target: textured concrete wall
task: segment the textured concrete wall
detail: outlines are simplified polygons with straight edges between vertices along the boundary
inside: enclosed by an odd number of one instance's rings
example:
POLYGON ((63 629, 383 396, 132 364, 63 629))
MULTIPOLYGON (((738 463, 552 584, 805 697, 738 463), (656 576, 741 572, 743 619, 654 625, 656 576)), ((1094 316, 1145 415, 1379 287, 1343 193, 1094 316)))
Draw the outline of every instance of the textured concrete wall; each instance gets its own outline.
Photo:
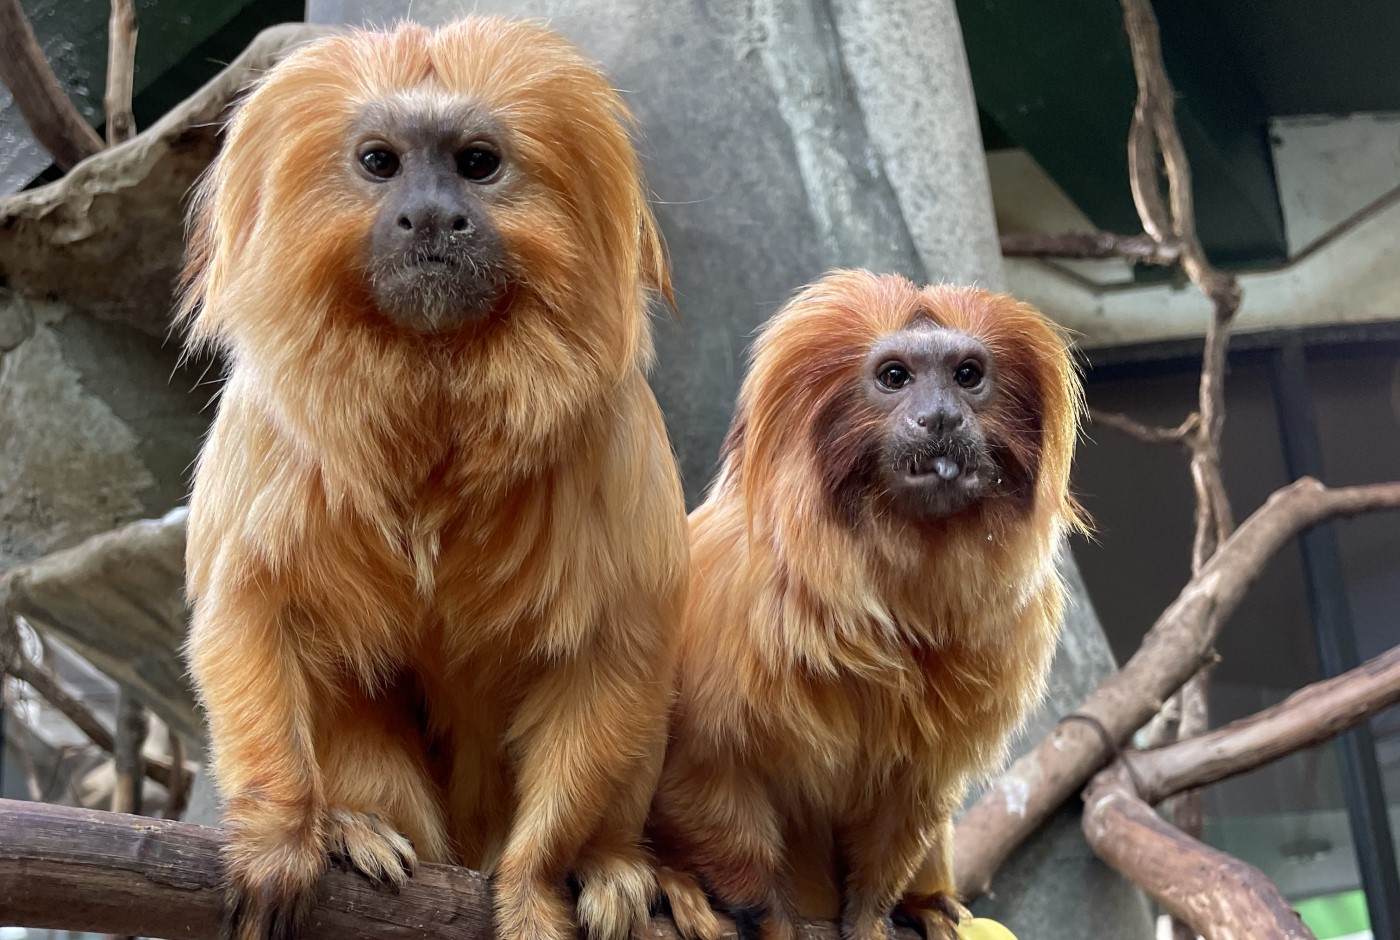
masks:
MULTIPOLYGON (((679 453, 692 502, 708 481, 731 411, 751 333, 799 285, 833 266, 862 265, 924 279, 1003 283, 992 208, 965 57, 952 0, 415 0, 411 7, 390 0, 309 0, 308 19, 323 23, 382 23, 406 15, 432 25, 472 10, 544 17, 604 64, 642 121, 644 160, 657 211, 674 263, 682 317, 659 324, 659 365, 652 379, 679 453)), ((996 902, 982 905, 1030 940, 1080 940, 1088 936, 1133 940, 1151 935, 1143 900, 1092 858, 1071 814, 1041 835, 998 881, 996 902)), ((1037 735, 1075 705, 1113 663, 1082 586, 1052 676, 1052 699, 1032 725, 1037 735)))

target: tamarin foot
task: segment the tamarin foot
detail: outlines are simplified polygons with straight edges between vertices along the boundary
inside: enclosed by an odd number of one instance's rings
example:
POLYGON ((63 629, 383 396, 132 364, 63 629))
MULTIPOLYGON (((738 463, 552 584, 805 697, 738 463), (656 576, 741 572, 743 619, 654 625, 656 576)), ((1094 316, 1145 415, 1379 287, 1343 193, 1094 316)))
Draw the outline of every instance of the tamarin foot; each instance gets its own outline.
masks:
POLYGON ((896 911, 896 920, 910 925, 927 940, 957 940, 957 925, 973 918, 972 913, 950 893, 941 891, 931 894, 906 896, 896 911))
POLYGON ((577 902, 577 916, 579 924, 591 940, 626 940, 634 928, 649 921, 651 908, 658 892, 657 878, 652 866, 640 852, 597 859, 580 868, 576 875, 581 886, 577 902))
POLYGON ((663 866, 658 870, 657 879, 678 933, 687 940, 718 940, 722 934, 722 928, 705 891, 698 881, 688 873, 663 866))
POLYGON ((412 843, 379 815, 336 808, 329 815, 326 841, 331 860, 344 867, 351 867, 378 885, 384 885, 397 894, 407 880, 416 871, 417 857, 412 843))

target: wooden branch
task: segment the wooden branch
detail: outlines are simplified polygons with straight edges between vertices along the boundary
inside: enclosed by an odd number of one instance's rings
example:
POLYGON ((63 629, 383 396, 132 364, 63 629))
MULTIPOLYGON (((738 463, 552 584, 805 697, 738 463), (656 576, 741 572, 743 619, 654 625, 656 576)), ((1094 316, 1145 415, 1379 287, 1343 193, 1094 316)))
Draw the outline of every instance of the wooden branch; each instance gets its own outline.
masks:
MULTIPOLYGON (((9 925, 186 940, 205 940, 218 934, 223 900, 220 859, 222 832, 204 826, 43 804, 0 800, 0 909, 9 925)), ((348 935, 365 940, 488 940, 492 935, 488 878, 461 867, 424 864, 397 895, 374 887, 359 875, 331 868, 320 882, 317 906, 303 940, 337 940, 348 935)), ((839 940, 839 929, 832 923, 805 923, 798 929, 802 940, 839 940)), ((669 919, 655 918, 640 940, 680 940, 669 919)), ((897 930, 897 940, 917 940, 913 931, 897 930)), ((731 924, 724 920, 726 939, 737 936, 731 924)))
POLYGON ((103 149, 102 141, 66 95, 47 60, 19 0, 0 0, 0 79, 10 90, 17 108, 37 141, 49 154, 57 165, 65 170, 103 149))
POLYGON ((1175 918, 1208 940, 1312 940, 1313 935, 1268 878, 1257 868, 1195 840, 1159 817, 1133 790, 1125 769, 1119 765, 1098 775, 1086 793, 1083 827, 1087 839, 1104 860, 1151 894, 1175 918))
POLYGON ((106 117, 107 144, 113 146, 129 139, 135 134, 135 121, 132 109, 134 78, 135 52, 138 34, 138 26, 133 0, 111 0, 107 78, 104 106, 106 117))
POLYGON ((1195 433, 1198 421, 1198 415, 1193 413, 1175 428, 1146 425, 1123 414, 1090 409, 1090 418, 1093 424, 1111 428, 1145 443, 1173 443, 1185 445, 1191 435, 1195 433))
POLYGON ((1177 263, 1181 256, 1180 246, 1172 242, 1161 243, 1147 235, 1126 235, 1100 231, 1094 232, 1048 235, 1036 233, 1005 233, 1000 236, 1001 253, 1007 257, 1053 258, 1093 260, 1104 259, 1118 259, 1156 265, 1171 265, 1177 263))
POLYGON ((1209 660, 1215 636, 1270 558, 1291 538, 1323 520, 1377 510, 1400 508, 1400 482, 1331 489, 1305 477, 1278 491, 1238 529, 1162 614, 1144 638, 1139 649, 1120 671, 1108 677, 1077 711, 1102 727, 1113 741, 1106 743, 1088 722, 1067 722, 1017 761, 958 822, 955 841, 955 869, 960 894, 971 899, 987 891, 993 875, 1012 850, 1040 826, 1049 815, 1075 793, 1110 758, 1112 745, 1120 746, 1161 708, 1166 699, 1209 660))
POLYGON ((1400 700, 1400 645, 1339 676, 1309 685, 1277 705, 1206 734, 1149 751, 1133 752, 1129 758, 1142 798, 1151 803, 1255 769, 1298 750, 1321 744, 1365 721, 1400 700))

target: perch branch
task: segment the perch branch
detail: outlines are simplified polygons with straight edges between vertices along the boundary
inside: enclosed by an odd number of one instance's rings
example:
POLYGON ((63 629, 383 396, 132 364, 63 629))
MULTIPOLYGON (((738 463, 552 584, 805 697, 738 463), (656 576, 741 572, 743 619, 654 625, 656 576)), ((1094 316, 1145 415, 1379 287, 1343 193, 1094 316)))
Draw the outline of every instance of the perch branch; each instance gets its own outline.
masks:
POLYGON ((1091 845, 1104 860, 1151 894, 1180 923, 1209 940, 1232 940, 1243 936, 1259 940, 1312 940, 1313 935, 1262 871, 1238 859, 1205 845, 1159 817, 1148 804, 1135 795, 1125 768, 1120 763, 1098 775, 1085 793, 1084 832, 1091 845))
MULTIPOLYGON (((164 819, 177 820, 182 818, 189 805, 194 775, 185 767, 185 757, 186 751, 183 740, 172 730, 169 734, 170 746, 170 763, 172 771, 167 789, 167 799, 163 814, 164 819)), ((147 758, 146 764, 148 775, 151 762, 147 758)))
POLYGON ((10 90, 17 108, 37 141, 49 154, 57 165, 65 171, 82 160, 103 149, 102 141, 68 98, 48 62, 19 0, 0 0, 0 79, 10 90))
POLYGON ((995 872, 1011 852, 1108 761, 1113 746, 1120 746, 1159 710, 1167 698, 1210 659, 1214 637, 1273 554, 1292 537, 1326 519, 1400 507, 1400 482, 1330 489, 1310 478, 1302 478, 1276 492, 1229 538, 1156 621, 1131 659, 1087 698, 1077 711, 1104 729, 1113 743, 1105 742, 1088 722, 1067 722, 1015 762, 961 819, 956 830, 955 861, 959 894, 973 898, 986 891, 995 872))
MULTIPOLYGON (((166 938, 170 940, 206 940, 219 932, 222 900, 219 830, 185 823, 0 799, 0 909, 9 925, 166 938)), ((460 867, 424 864, 397 895, 375 888, 364 877, 332 868, 323 876, 306 940, 331 940, 349 935, 368 940, 417 940, 428 935, 439 940, 481 940, 492 936, 489 882, 483 875, 460 867)), ((839 932, 833 923, 806 923, 800 929, 801 940, 837 940, 839 932)), ((679 940, 671 921, 657 917, 641 934, 644 940, 679 940)), ((913 931, 899 930, 898 940, 916 940, 913 931)), ((726 923, 725 938, 736 938, 732 925, 726 923)))
POLYGON ((1161 243, 1147 235, 1124 235, 1108 232, 1093 232, 1050 235, 1035 233, 1006 233, 999 236, 1002 255, 1009 257, 1053 258, 1090 260, 1115 259, 1166 266, 1176 264, 1181 258, 1181 247, 1174 242, 1161 243))
POLYGON ((107 78, 104 106, 106 117, 107 144, 113 146, 129 139, 135 134, 135 121, 132 109, 134 78, 135 52, 138 34, 138 26, 133 0, 111 0, 107 78))

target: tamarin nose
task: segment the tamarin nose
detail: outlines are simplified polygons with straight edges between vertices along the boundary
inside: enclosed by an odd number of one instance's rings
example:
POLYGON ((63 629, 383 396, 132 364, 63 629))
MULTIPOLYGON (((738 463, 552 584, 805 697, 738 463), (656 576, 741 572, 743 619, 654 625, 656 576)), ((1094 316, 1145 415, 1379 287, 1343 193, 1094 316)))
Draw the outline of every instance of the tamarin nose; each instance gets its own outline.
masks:
POLYGON ((439 199, 421 199, 401 207, 396 219, 396 225, 402 236, 414 239, 431 238, 450 232, 464 232, 470 229, 469 219, 460 207, 447 200, 439 199))
POLYGON ((957 429, 963 422, 963 415, 957 410, 941 407, 937 407, 928 411, 919 413, 915 420, 918 427, 930 433, 937 434, 945 434, 957 429))

